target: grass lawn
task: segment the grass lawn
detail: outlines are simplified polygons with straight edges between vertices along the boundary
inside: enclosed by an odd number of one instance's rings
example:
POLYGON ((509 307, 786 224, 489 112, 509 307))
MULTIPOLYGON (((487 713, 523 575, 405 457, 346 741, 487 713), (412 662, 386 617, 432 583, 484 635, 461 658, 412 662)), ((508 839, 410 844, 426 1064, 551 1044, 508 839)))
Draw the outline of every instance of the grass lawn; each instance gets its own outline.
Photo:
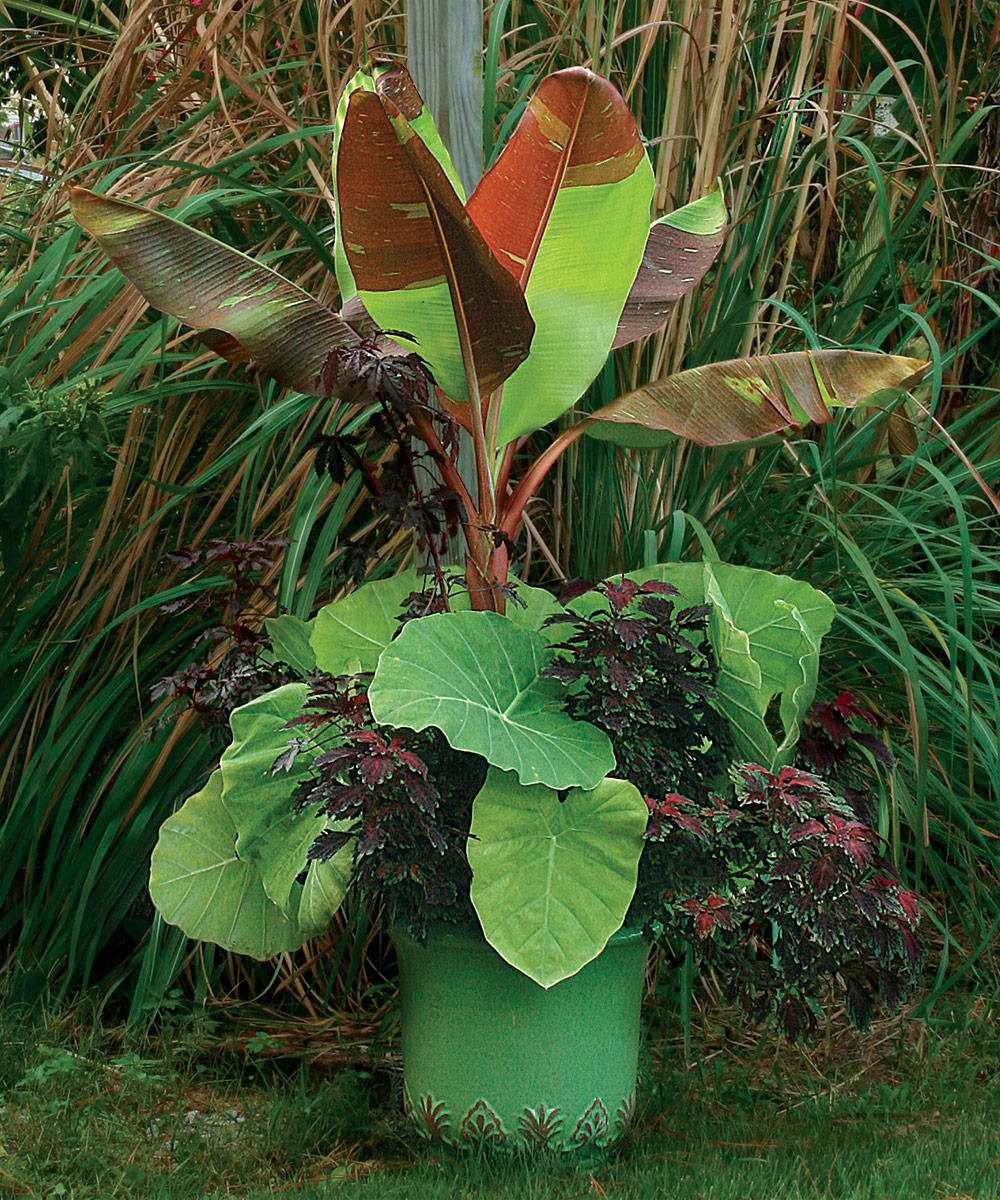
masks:
POLYGON ((691 1067, 685 1069, 679 1040, 651 1031, 643 1057, 643 1098, 631 1141, 610 1157, 590 1163, 443 1152, 417 1141, 398 1112, 399 1065, 391 1044, 381 1050, 338 1044, 335 1030, 289 1024, 287 1015, 254 1032, 245 1010, 214 1019, 179 1014, 145 1036, 87 1018, 81 1008, 62 1014, 7 1014, 0 1025, 0 1196, 111 1198, 302 1196, 306 1200, 501 1197, 561 1200, 608 1197, 640 1200, 993 1200, 1000 1195, 1000 1014, 981 1000, 935 1023, 908 1019, 882 1023, 863 1039, 845 1027, 810 1046, 792 1046, 727 1022, 727 1012, 706 1014, 694 1034, 691 1067))

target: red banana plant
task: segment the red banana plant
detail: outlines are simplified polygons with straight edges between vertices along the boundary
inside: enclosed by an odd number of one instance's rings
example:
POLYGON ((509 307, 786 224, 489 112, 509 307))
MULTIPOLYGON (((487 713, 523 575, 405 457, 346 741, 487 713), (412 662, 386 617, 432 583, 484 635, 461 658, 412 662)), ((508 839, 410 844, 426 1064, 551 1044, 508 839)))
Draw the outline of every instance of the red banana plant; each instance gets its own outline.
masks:
POLYGON ((626 394, 560 432, 512 487, 515 450, 527 435, 568 411, 599 372, 610 351, 660 329, 672 305, 703 278, 723 244, 727 215, 718 191, 649 224, 654 173, 627 104, 608 81, 580 67, 557 72, 543 79, 503 151, 467 201, 442 143, 409 76, 398 65, 378 64, 351 79, 338 108, 334 160, 337 237, 335 260, 344 306, 338 315, 268 268, 208 237, 154 211, 76 187, 71 192, 72 213, 152 306, 203 332, 204 340, 226 358, 252 358, 260 371, 307 395, 329 395, 345 373, 329 366, 378 330, 404 331, 433 377, 442 407, 472 434, 476 478, 468 486, 445 450, 426 406, 417 397, 405 402, 409 419, 439 464, 446 485, 459 497, 467 549, 466 576, 474 608, 503 612, 511 546, 530 498, 557 458, 582 434, 648 449, 680 436, 708 446, 744 442, 809 422, 829 422, 834 407, 862 405, 878 392, 912 386, 928 365, 915 359, 846 350, 808 351, 738 359, 683 371, 626 394))

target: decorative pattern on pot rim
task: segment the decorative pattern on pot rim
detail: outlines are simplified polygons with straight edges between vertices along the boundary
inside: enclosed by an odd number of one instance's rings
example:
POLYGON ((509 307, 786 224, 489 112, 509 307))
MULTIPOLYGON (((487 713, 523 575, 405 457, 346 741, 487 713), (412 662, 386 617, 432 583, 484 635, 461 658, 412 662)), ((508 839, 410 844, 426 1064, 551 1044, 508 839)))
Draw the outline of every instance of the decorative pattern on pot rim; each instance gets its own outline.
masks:
POLYGON ((612 1126, 611 1141, 616 1141, 624 1134, 631 1122, 635 1111, 636 1099, 636 1094, 634 1090, 623 1099, 616 1112, 612 1126))
POLYGON ((565 1116, 560 1108, 541 1103, 534 1107, 528 1106, 519 1114, 515 1131, 506 1129, 500 1117, 487 1100, 479 1098, 460 1120, 456 1121, 443 1102, 428 1094, 418 1096, 415 1102, 404 1082, 403 1089, 404 1110, 425 1138, 454 1146, 465 1145, 524 1146, 530 1148, 548 1147, 569 1150, 593 1146, 604 1147, 618 1140, 628 1127, 635 1109, 635 1092, 631 1093, 620 1102, 611 1121, 602 1098, 596 1096, 576 1120, 565 1116))
POLYGON ((578 1121, 572 1135, 571 1140, 574 1145, 582 1147, 592 1144, 601 1145, 606 1144, 608 1139, 609 1123, 607 1111, 600 1098, 595 1098, 578 1121))

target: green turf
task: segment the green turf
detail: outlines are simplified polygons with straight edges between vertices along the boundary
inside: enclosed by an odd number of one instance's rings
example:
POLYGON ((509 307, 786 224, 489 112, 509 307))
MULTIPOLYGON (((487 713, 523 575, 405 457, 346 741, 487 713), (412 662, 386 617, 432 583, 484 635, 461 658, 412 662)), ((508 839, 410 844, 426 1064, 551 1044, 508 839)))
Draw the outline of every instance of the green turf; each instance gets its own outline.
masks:
POLYGON ((609 1156, 583 1163, 554 1157, 458 1154, 421 1144, 400 1116, 398 1061, 391 1045, 375 1049, 366 1065, 356 1048, 337 1048, 333 1035, 306 1043, 286 1022, 278 1035, 248 1032, 227 1020, 179 1014, 145 1037, 73 1012, 0 1016, 0 1195, 104 1200, 110 1198, 264 1197, 285 1194, 312 1199, 518 1197, 546 1200, 609 1196, 627 1200, 813 1200, 991 1200, 1000 1194, 1000 1080, 997 1052, 1000 1021, 980 1002, 947 1023, 889 1023, 865 1040, 844 1029, 813 1047, 793 1047, 766 1038, 755 1047, 751 1032, 715 1017, 693 1039, 694 1064, 685 1069, 681 1047, 651 1034, 644 1054, 643 1097, 631 1142, 609 1156))

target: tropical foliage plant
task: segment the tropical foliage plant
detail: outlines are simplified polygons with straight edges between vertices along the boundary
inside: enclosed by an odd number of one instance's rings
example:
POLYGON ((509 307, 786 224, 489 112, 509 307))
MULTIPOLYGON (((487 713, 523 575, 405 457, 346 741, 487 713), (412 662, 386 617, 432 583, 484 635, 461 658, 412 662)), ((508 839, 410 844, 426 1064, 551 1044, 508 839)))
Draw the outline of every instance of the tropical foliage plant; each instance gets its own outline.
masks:
MULTIPOLYGON (((151 832, 205 768, 202 739, 187 717, 151 746, 141 738, 162 711, 143 702, 151 683, 189 663, 193 637, 219 620, 198 604, 162 619, 163 593, 204 595, 220 581, 210 569, 182 576, 162 548, 223 539, 312 534, 310 556, 289 555, 276 578, 279 602, 303 616, 359 567, 342 568, 369 519, 358 492, 318 486, 299 459, 321 409, 292 396, 255 423, 260 393, 242 371, 211 367, 171 319, 153 320, 65 219, 60 180, 117 176, 116 190, 182 204, 185 218, 266 259, 322 299, 334 298, 324 203, 332 111, 365 42, 403 50, 402 15, 388 11, 363 26, 345 9, 165 5, 76 5, 72 13, 14 0, 1 57, 25 97, 40 102, 44 182, 36 186, 26 225, 4 204, 4 362, 37 387, 93 381, 110 392, 108 450, 91 485, 60 490, 24 572, 5 572, 3 709, 5 895, 2 932, 11 968, 56 981, 104 976, 129 897, 140 893, 151 832), (189 774, 179 770, 178 746, 190 748, 189 774), (70 550, 93 547, 79 568, 70 550)), ((488 162, 505 142, 536 83, 549 70, 581 62, 615 79, 639 119, 657 175, 654 215, 708 192, 721 174, 733 219, 719 271, 673 309, 665 334, 622 351, 600 374, 583 407, 599 406, 668 368, 804 343, 906 344, 912 336, 911 303, 970 365, 988 306, 963 284, 989 291, 988 266, 976 250, 989 190, 969 186, 968 162, 990 163, 992 118, 972 102, 989 51, 976 6, 953 5, 932 49, 950 65, 937 79, 922 55, 922 29, 799 0, 767 7, 646 3, 539 7, 514 2, 489 5, 484 144, 488 162), (895 93, 904 137, 886 139, 870 119, 876 91, 895 93), (819 340, 801 329, 783 303, 811 315, 819 340), (863 323, 834 328, 839 313, 863 304, 863 323), (859 80, 855 117, 834 120, 859 80), (888 59, 869 32, 899 40, 888 59)), ((836 456, 672 446, 654 458, 583 437, 571 447, 528 512, 528 553, 518 573, 561 569, 593 578, 640 563, 652 528, 663 558, 691 552, 682 510, 709 527, 726 557, 801 574, 823 584, 845 616, 829 636, 824 677, 907 722, 887 729, 904 769, 876 791, 879 822, 901 864, 923 861, 978 947, 992 922, 995 746, 983 717, 997 670, 981 633, 996 605, 989 587, 988 513, 978 511, 976 483, 933 435, 919 442, 958 493, 958 507, 888 447, 901 423, 880 416, 826 427, 836 456), (936 646, 965 643, 966 616, 929 582, 946 576, 959 598, 965 561, 974 578, 972 658, 941 668, 936 646), (831 531, 847 530, 870 568, 861 578, 831 531), (843 509, 847 477, 864 479, 869 508, 843 509), (912 645, 913 709, 895 662, 912 645), (818 487, 847 524, 825 526, 818 487), (924 547, 945 576, 913 570, 924 547)), ((170 983, 186 944, 159 927, 126 966, 135 1000, 170 983)), ((950 429, 984 470, 991 459, 988 402, 950 429)), ((193 977, 230 987, 244 975, 239 963, 198 953, 193 977)), ((297 967, 296 995, 324 996, 332 973, 297 967)), ((963 393, 945 388, 939 402, 954 406, 963 393)), ((125 921, 144 938, 148 922, 125 921)), ((285 987, 287 959, 274 976, 285 987)))
POLYGON ((894 1009, 904 980, 920 963, 917 901, 878 852, 878 836, 817 778, 788 766, 740 768, 734 800, 725 798, 728 763, 755 751, 754 732, 714 708, 736 675, 738 700, 765 707, 773 686, 800 720, 812 694, 807 681, 831 614, 828 602, 807 585, 742 568, 658 568, 609 582, 560 608, 548 593, 521 586, 510 618, 474 612, 461 591, 451 612, 410 573, 370 585, 322 610, 307 627, 286 617, 270 624, 275 644, 310 680, 274 690, 232 713, 233 740, 207 785, 164 824, 152 862, 151 892, 164 917, 190 934, 260 958, 294 948, 324 925, 350 888, 418 935, 442 919, 480 929, 503 957, 545 987, 558 982, 593 958, 621 923, 690 938, 713 965, 725 966, 731 990, 757 1018, 774 1009, 791 1037, 814 1024, 817 1001, 836 974, 845 978, 851 1019, 865 1026, 876 994, 894 1009), (759 676, 785 659, 783 677, 752 692, 746 681, 746 648, 759 676), (743 649, 733 645, 731 629, 745 629, 743 649), (712 599, 691 605, 700 583, 712 599))
MULTIPOLYGON (((353 872, 389 844, 426 844, 447 858, 448 837, 435 823, 441 796, 409 731, 438 730, 450 750, 485 762, 470 819, 449 831, 469 846, 469 896, 488 941, 510 962, 546 987, 579 970, 621 925, 633 898, 649 809, 632 780, 611 776, 616 759, 607 734, 565 711, 545 630, 560 610, 545 592, 525 600, 511 586, 508 557, 526 502, 558 454, 584 432, 650 446, 681 434, 716 443, 758 437, 918 379, 924 366, 915 360, 832 352, 737 360, 635 390, 574 426, 511 487, 515 441, 572 407, 610 349, 658 327, 668 306, 698 281, 722 242, 723 215, 714 196, 647 228, 652 173, 628 109, 606 81, 584 70, 569 69, 543 80, 506 148, 464 208, 419 96, 401 68, 379 67, 352 80, 335 140, 335 191, 345 310, 338 316, 268 269, 158 213, 76 189, 73 212, 153 304, 207 332, 209 344, 307 393, 326 395, 349 388, 377 398, 404 457, 404 438, 414 432, 426 443, 456 504, 467 547, 465 586, 453 600, 440 564, 435 574, 440 607, 394 629, 391 604, 368 589, 321 612, 303 658, 304 631, 283 640, 299 671, 317 670, 335 684, 310 701, 321 713, 301 715, 304 684, 271 692, 232 714, 233 739, 211 781, 164 826, 150 879, 154 900, 185 931, 258 955, 290 948, 328 920, 353 872), (304 792, 327 819, 319 834, 289 808, 287 774, 336 764, 304 792), (458 422, 472 433, 476 481, 471 493, 437 429, 458 422), (289 727, 321 727, 332 719, 337 740, 329 747, 308 739, 280 748, 289 727), (372 343, 381 328, 419 348, 405 357, 372 343), (437 419, 428 403, 432 380, 446 412, 437 419), (366 344, 354 327, 379 323, 366 344)), ((706 563, 680 571, 682 587, 654 579, 603 593, 615 634, 642 624, 621 611, 640 592, 654 616, 655 596, 681 595, 712 614, 712 645, 720 660, 719 702, 740 748, 775 767, 790 757, 815 686, 819 641, 833 616, 827 601, 806 585, 706 563), (764 715, 780 695, 780 742, 769 731, 764 715)), ((438 908, 463 891, 404 853, 399 866, 438 908)), ((403 576, 386 585, 397 606, 413 583, 403 576)), ((385 878, 380 859, 369 882, 385 878)))

